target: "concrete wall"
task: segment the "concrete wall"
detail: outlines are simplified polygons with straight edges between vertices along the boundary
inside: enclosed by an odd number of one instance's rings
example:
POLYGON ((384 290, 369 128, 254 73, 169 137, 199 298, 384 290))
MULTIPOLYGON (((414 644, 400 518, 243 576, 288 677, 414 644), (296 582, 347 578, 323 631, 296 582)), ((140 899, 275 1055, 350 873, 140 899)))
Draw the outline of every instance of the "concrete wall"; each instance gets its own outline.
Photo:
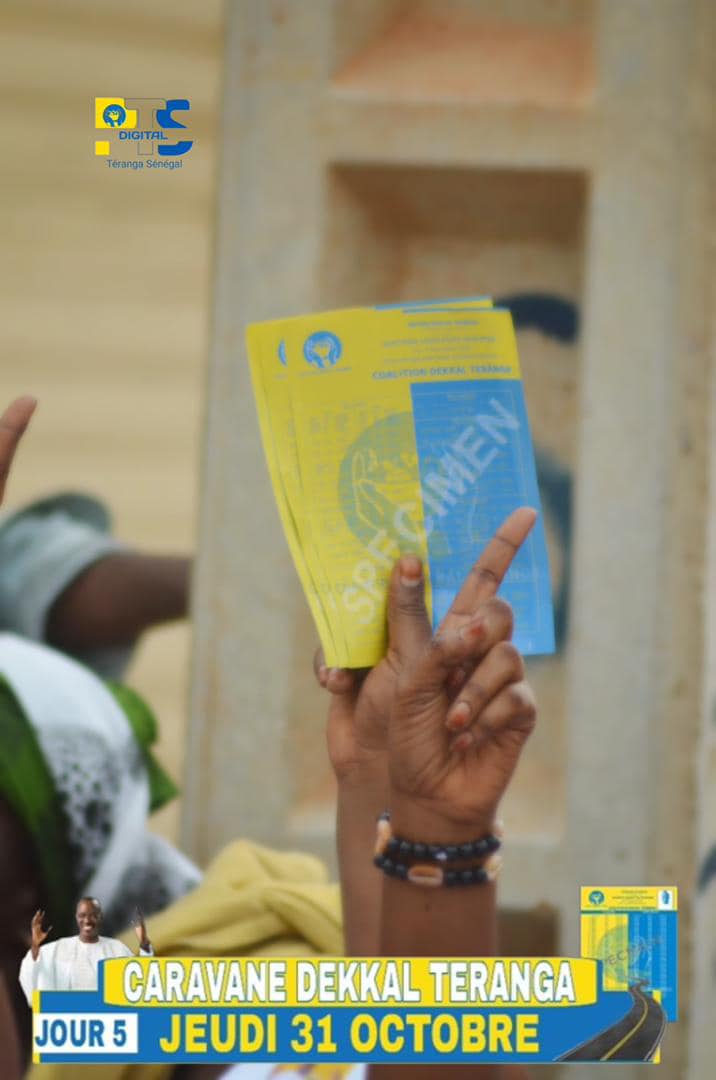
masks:
MULTIPOLYGON (((332 789, 323 754, 323 704, 309 676, 313 631, 280 531, 259 443, 242 336, 247 321, 338 304, 489 292, 497 296, 549 295, 539 327, 520 330, 520 347, 547 511, 557 602, 570 617, 557 656, 530 665, 542 704, 540 726, 508 798, 510 852, 501 891, 504 905, 527 911, 545 901, 558 915, 558 948, 575 950, 579 883, 678 883, 683 890, 682 981, 686 1020, 669 1031, 662 1076, 684 1077, 694 955, 692 902, 698 865, 698 748, 703 726, 704 593, 710 350, 708 239, 712 222, 714 8, 707 0, 562 0, 368 2, 271 0, 229 5, 215 307, 198 583, 197 638, 184 835, 192 851, 204 858, 238 831, 275 843, 332 851, 332 789)), ((699 1073, 699 1034, 691 1024, 693 1078, 699 1073)), ((697 994, 714 992, 702 969, 697 994)))

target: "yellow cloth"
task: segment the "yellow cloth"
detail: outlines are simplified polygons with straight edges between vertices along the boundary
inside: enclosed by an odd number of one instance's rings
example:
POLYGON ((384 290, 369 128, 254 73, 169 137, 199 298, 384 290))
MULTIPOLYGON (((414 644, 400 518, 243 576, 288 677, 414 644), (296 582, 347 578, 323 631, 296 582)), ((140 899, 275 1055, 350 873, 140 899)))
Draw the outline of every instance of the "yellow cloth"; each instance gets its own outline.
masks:
MULTIPOLYGON (((274 851, 245 841, 236 841, 223 850, 210 865, 201 884, 186 896, 147 921, 147 929, 156 955, 195 956, 279 956, 341 955, 344 951, 338 886, 329 883, 326 868, 314 857, 298 853, 274 851)), ((169 1064, 116 1064, 84 1065, 47 1063, 31 1066, 25 1080, 75 1080, 81 1071, 82 1080, 168 1080, 176 1066, 169 1064)), ((131 929, 119 938, 136 950, 136 937, 131 929)))

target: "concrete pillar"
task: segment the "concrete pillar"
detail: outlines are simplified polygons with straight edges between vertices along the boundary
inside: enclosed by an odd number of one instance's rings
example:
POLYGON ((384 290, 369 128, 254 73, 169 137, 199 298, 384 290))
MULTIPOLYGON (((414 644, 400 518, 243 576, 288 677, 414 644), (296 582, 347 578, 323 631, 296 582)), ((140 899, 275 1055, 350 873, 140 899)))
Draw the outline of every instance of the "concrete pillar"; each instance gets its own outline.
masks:
MULTIPOLYGON (((332 852, 332 787, 323 757, 322 702, 309 673, 313 631, 279 527, 260 447, 243 341, 246 322, 324 306, 489 291, 497 295, 542 291, 562 297, 582 310, 581 340, 562 345, 530 330, 519 336, 533 431, 557 494, 548 513, 556 578, 571 574, 570 631, 557 657, 530 665, 542 704, 541 725, 506 802, 511 834, 502 902, 525 911, 544 900, 558 911, 561 949, 575 949, 579 884, 676 883, 682 888, 682 994, 687 1020, 669 1030, 661 1076, 685 1076, 690 984, 706 993, 704 964, 694 972, 691 906, 698 851, 708 847, 705 825, 696 837, 698 740, 704 741, 704 615, 702 603, 708 462, 705 432, 711 414, 707 242, 714 218, 708 190, 713 142, 714 10, 708 0, 511 1, 498 7, 478 0, 417 0, 412 4, 277 0, 249 3, 229 3, 222 170, 220 180, 214 337, 209 387, 191 736, 185 790, 185 841, 203 859, 236 834, 332 852)), ((690 1059, 705 1062, 703 1037, 693 1029, 690 1059)), ((632 1077, 634 1068, 615 1066, 618 1077, 632 1077)))

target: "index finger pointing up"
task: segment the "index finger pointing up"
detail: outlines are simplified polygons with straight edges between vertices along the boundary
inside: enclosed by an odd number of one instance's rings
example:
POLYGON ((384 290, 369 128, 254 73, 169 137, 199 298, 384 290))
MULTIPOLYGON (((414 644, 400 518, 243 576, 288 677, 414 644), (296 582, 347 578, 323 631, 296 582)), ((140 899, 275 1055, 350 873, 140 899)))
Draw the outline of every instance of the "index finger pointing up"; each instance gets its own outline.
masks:
POLYGON ((449 610, 447 618, 451 615, 472 615, 477 607, 496 594, 517 552, 533 527, 538 515, 536 510, 530 507, 519 507, 511 513, 498 529, 471 569, 449 610))
POLYGON ((4 492, 4 488, 12 460, 19 441, 27 426, 36 406, 36 399, 26 396, 15 400, 12 404, 8 406, 0 418, 0 502, 4 492))

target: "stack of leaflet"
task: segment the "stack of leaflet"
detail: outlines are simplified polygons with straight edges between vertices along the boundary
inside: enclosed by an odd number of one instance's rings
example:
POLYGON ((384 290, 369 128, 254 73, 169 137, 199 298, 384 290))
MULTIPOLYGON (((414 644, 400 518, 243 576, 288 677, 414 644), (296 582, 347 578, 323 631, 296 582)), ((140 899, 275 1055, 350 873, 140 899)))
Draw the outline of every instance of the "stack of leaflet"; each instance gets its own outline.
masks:
MULTIPOLYGON (((427 598, 434 626, 438 626, 475 559, 505 517, 520 504, 540 508, 535 468, 511 315, 483 298, 331 311, 250 325, 247 334, 250 365, 267 462, 285 533, 330 666, 361 667, 374 665, 385 652, 387 579, 399 554, 419 554, 426 568, 427 598)), ((515 642, 525 655, 554 651, 553 615, 544 529, 541 517, 517 556, 499 592, 515 610, 515 642)))

